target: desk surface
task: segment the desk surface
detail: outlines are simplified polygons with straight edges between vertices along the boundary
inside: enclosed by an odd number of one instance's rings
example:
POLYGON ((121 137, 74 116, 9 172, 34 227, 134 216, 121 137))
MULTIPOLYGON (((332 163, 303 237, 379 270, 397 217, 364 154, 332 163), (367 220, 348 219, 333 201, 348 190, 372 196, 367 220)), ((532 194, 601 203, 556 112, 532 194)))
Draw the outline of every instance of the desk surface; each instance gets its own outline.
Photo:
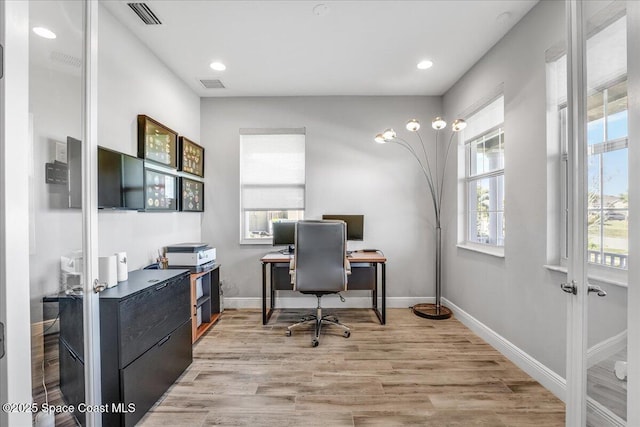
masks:
MULTIPOLYGON (((378 252, 354 252, 346 258, 352 263, 365 262, 384 263, 387 261, 385 257, 378 252)), ((293 257, 293 255, 288 255, 277 252, 273 252, 267 254, 261 258, 261 262, 266 263, 285 263, 290 261, 293 257)))

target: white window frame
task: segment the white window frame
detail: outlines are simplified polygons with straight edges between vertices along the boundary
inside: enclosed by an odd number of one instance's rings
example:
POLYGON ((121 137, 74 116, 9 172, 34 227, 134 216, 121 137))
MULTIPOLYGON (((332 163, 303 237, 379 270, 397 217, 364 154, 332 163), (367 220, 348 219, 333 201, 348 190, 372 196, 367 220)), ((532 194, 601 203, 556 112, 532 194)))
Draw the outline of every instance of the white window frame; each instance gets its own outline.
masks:
MULTIPOLYGON (((306 128, 279 128, 255 129, 240 129, 239 160, 240 164, 239 183, 239 243, 242 245, 272 245, 273 241, 271 233, 264 237, 248 237, 247 212, 258 212, 262 211, 277 214, 281 212, 291 212, 295 219, 303 219, 306 203, 306 175, 302 183, 281 183, 273 184, 267 183, 263 184, 259 183, 243 184, 243 146, 242 139, 243 135, 266 136, 281 135, 285 136, 292 135, 301 135, 306 139, 306 128), (303 191, 302 204, 300 208, 292 209, 285 207, 256 208, 246 209, 243 205, 243 193, 245 189, 260 189, 267 190, 273 188, 296 188, 303 191)), ((305 176, 306 174, 306 153, 305 155, 305 176)), ((269 223, 269 228, 268 233, 272 231, 269 223)), ((305 154, 306 152, 306 140, 305 142, 305 154)), ((267 214, 270 220, 270 214, 267 214)))
MULTIPOLYGON (((463 185, 464 202, 463 229, 464 243, 460 247, 487 253, 497 256, 504 256, 504 243, 507 233, 501 242, 496 236, 495 242, 478 242, 470 240, 469 229, 471 220, 470 216, 471 212, 471 207, 469 204, 469 184, 486 178, 503 177, 503 182, 506 186, 504 175, 506 160, 505 150, 503 146, 503 152, 504 160, 502 168, 479 174, 471 175, 470 144, 487 135, 499 131, 500 138, 504 141, 504 115, 503 113, 502 121, 498 124, 491 127, 477 134, 473 135, 463 134, 464 139, 461 151, 463 152, 464 162, 460 162, 460 166, 464 165, 464 172, 461 176, 463 185)), ((471 117, 476 114, 480 113, 491 104, 501 98, 503 104, 502 108, 504 112, 504 94, 500 92, 497 96, 492 96, 488 102, 484 102, 481 108, 478 108, 466 117, 471 117)), ((506 200, 502 210, 504 222, 506 207, 506 200)))

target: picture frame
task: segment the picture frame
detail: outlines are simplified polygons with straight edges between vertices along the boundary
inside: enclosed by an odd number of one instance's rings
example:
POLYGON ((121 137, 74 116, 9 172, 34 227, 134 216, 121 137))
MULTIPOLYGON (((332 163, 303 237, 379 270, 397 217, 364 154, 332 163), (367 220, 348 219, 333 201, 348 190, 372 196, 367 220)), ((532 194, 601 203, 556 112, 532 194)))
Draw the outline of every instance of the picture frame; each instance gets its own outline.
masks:
POLYGON ((204 212, 204 182, 190 179, 185 177, 180 177, 180 211, 187 212, 204 212))
POLYGON ((183 136, 179 136, 179 143, 180 151, 179 160, 179 170, 199 177, 204 178, 204 155, 205 149, 196 143, 183 136))
POLYGON ((177 152, 178 134, 174 131, 157 121, 145 115, 137 115, 138 129, 138 157, 151 162, 173 169, 177 169, 178 165, 177 152))
POLYGON ((179 207, 178 194, 178 177, 174 175, 158 170, 144 167, 144 195, 145 211, 177 211, 179 207))

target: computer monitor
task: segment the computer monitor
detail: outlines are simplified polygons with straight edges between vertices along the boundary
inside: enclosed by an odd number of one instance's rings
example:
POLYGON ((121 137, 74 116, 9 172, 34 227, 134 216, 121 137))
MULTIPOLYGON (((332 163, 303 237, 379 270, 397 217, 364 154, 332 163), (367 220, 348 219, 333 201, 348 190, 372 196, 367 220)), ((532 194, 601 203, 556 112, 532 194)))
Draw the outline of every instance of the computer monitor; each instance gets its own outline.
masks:
POLYGON ((360 241, 364 240, 364 215, 323 215, 322 218, 324 220, 341 220, 346 223, 347 233, 347 240, 356 241, 360 241))
POLYGON ((273 246, 288 245, 288 253, 293 253, 294 249, 295 239, 295 227, 296 221, 278 221, 273 223, 273 246))

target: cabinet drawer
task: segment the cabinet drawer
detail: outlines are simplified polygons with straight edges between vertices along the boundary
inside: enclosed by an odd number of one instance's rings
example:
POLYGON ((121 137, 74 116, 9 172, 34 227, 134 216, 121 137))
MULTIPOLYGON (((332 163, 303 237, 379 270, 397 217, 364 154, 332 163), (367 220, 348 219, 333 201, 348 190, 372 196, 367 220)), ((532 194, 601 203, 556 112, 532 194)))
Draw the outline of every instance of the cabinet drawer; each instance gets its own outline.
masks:
POLYGON ((81 360, 84 360, 83 319, 83 301, 82 297, 70 296, 59 297, 58 302, 59 306, 60 332, 60 336, 75 354, 79 356, 81 360))
POLYGON ((128 366, 120 371, 121 378, 122 402, 135 404, 135 412, 124 414, 124 426, 133 426, 164 393, 192 362, 191 327, 191 321, 188 320, 171 333, 162 339, 139 358, 128 366))
POLYGON ((182 278, 157 284, 144 291, 122 301, 119 305, 120 338, 119 349, 120 354, 119 367, 124 368, 156 343, 191 317, 190 308, 190 285, 189 276, 183 276, 182 278))
MULTIPOLYGON (((59 339, 59 354, 60 374, 59 385, 66 404, 71 405, 77 408, 78 404, 85 401, 84 394, 85 381, 84 380, 84 365, 82 360, 79 355, 72 350, 63 339, 59 339)), ((75 410, 74 415, 82 426, 86 425, 84 413, 75 410)))

